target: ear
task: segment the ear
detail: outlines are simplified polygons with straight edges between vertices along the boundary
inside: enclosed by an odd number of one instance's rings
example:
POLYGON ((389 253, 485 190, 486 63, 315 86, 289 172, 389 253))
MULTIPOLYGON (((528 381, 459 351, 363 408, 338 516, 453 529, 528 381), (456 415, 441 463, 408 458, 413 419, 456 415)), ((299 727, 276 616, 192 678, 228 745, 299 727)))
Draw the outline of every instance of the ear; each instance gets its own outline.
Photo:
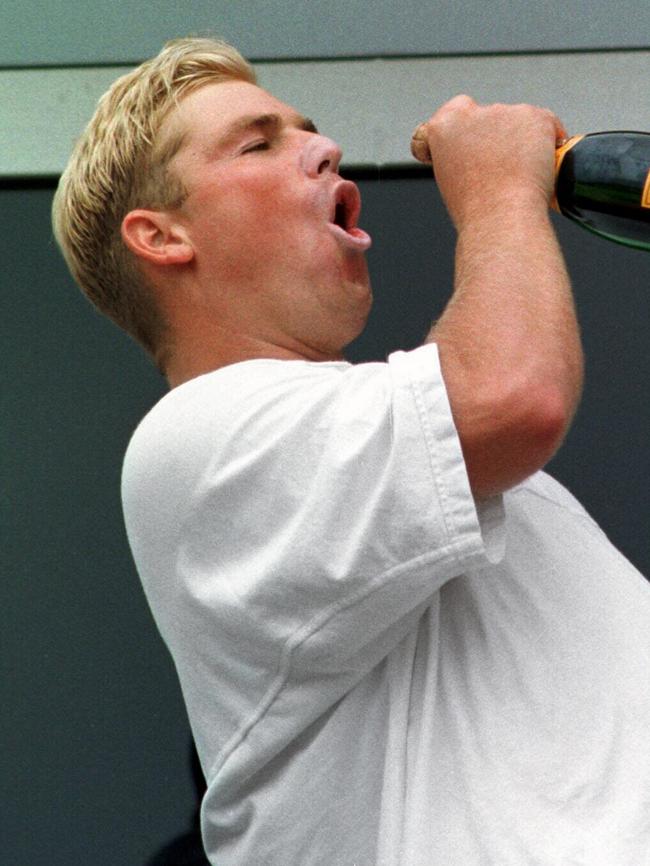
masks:
POLYGON ((137 256, 153 264, 162 266, 188 263, 194 256, 194 249, 184 228, 168 212, 142 209, 131 210, 124 218, 121 227, 122 238, 127 247, 137 256))

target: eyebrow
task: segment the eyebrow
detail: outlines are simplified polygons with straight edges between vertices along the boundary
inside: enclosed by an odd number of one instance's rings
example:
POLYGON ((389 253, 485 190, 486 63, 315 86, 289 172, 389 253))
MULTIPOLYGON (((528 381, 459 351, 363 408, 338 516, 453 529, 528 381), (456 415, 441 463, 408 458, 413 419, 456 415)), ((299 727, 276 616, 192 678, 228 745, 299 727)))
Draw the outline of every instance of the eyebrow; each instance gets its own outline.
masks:
MULTIPOLYGON (((218 149, 223 148, 249 131, 258 130, 275 133, 282 127, 284 120, 279 114, 271 113, 257 115, 245 115, 230 125, 218 142, 218 149)), ((287 125, 312 133, 318 133, 317 127, 311 119, 297 114, 287 125)))

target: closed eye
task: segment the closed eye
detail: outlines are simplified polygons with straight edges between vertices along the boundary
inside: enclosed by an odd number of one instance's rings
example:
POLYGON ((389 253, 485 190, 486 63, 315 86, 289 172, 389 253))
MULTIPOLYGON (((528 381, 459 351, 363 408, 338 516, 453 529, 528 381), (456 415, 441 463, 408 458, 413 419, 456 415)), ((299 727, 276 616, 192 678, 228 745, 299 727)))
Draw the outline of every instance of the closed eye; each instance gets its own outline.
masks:
POLYGON ((259 151, 266 150, 270 148, 270 142, 266 140, 262 140, 253 143, 244 147, 241 152, 243 154, 259 151))

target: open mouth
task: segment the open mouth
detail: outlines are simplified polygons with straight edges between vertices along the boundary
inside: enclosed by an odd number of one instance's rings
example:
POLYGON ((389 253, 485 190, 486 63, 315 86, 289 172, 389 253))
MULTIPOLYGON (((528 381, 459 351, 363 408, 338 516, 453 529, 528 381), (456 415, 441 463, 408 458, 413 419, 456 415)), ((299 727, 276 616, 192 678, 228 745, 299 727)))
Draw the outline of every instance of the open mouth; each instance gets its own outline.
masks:
POLYGON ((349 225, 347 217, 348 212, 346 206, 340 202, 336 205, 334 218, 333 223, 346 231, 349 225))
POLYGON ((334 199, 330 216, 330 224, 340 238, 345 239, 348 245, 358 249, 368 249, 371 243, 371 237, 356 225, 360 213, 361 203, 359 191, 355 184, 349 181, 341 181, 334 190, 334 199))

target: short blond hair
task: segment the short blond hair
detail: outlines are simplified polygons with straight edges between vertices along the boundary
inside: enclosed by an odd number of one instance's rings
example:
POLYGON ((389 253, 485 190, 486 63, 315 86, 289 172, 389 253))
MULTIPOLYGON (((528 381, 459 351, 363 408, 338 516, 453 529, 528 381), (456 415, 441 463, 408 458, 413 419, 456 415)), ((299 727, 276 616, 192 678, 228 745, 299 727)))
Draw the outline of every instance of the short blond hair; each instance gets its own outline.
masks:
POLYGON ((159 141, 159 131, 164 118, 185 94, 207 83, 235 80, 257 83, 253 69, 231 45, 216 39, 188 37, 167 42, 159 54, 117 80, 99 101, 95 113, 77 142, 56 191, 52 212, 54 234, 72 274, 82 290, 95 306, 139 342, 161 367, 161 347, 167 332, 167 325, 137 264, 135 257, 121 239, 121 223, 126 213, 137 207, 166 209, 180 205, 186 194, 181 182, 167 167, 181 143, 179 135, 166 141, 159 141))

